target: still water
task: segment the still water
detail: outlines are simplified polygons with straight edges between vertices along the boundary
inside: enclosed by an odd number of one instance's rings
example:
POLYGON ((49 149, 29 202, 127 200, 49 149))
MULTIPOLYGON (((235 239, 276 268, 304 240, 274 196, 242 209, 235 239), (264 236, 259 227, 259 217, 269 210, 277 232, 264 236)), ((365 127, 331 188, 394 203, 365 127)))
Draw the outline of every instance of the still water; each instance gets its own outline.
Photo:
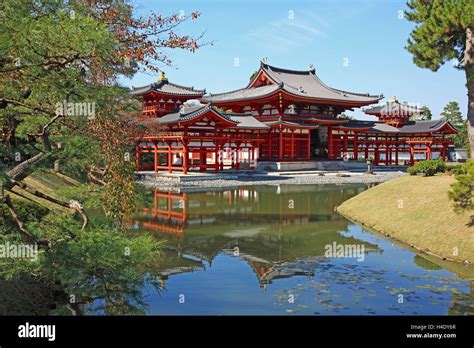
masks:
POLYGON ((381 236, 365 230, 349 221, 334 211, 335 206, 366 189, 365 185, 313 185, 291 186, 290 185, 245 187, 222 191, 194 193, 148 192, 147 202, 130 221, 130 233, 150 233, 163 242, 163 256, 154 276, 160 285, 160 291, 148 285, 143 290, 142 296, 148 314, 157 315, 319 315, 419 315, 474 314, 474 282, 461 278, 443 267, 381 236), (329 250, 346 252, 328 254, 329 250))

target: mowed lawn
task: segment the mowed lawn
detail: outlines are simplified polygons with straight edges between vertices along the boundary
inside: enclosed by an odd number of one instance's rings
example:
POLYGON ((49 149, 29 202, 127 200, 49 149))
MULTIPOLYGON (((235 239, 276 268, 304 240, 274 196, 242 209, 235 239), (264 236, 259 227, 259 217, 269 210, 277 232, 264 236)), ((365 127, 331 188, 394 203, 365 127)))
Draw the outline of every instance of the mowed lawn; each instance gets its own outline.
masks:
POLYGON ((461 261, 467 260, 474 263, 474 226, 470 227, 468 225, 470 214, 457 215, 453 212, 447 192, 454 181, 454 177, 445 175, 431 177, 411 176, 402 177, 381 184, 361 193, 345 202, 337 208, 339 212, 355 222, 361 223, 410 245, 446 258, 461 261))
MULTIPOLYGON (((59 173, 56 173, 51 170, 41 170, 31 174, 23 180, 27 185, 47 195, 60 200, 62 198, 55 192, 60 189, 80 185, 78 181, 59 173)), ((13 188, 11 196, 17 199, 28 199, 41 204, 53 211, 71 213, 71 210, 41 198, 35 196, 16 186, 13 188)))

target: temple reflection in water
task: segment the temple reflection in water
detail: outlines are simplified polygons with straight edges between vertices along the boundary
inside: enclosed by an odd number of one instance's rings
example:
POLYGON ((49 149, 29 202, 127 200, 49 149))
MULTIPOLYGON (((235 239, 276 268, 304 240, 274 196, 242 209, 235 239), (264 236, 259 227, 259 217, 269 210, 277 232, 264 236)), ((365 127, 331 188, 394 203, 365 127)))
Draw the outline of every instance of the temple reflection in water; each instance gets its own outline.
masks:
POLYGON ((280 185, 276 186, 248 186, 229 190, 194 193, 150 192, 149 203, 130 219, 130 230, 154 231, 156 237, 164 241, 164 256, 158 268, 163 282, 171 275, 204 269, 206 261, 211 266, 214 258, 219 254, 233 255, 246 261, 254 271, 262 288, 276 279, 300 275, 312 277, 316 265, 326 261, 324 254, 326 245, 336 243, 340 245, 352 244, 364 245, 365 252, 378 251, 378 247, 343 235, 349 229, 349 222, 333 211, 336 206, 349 198, 366 189, 364 185, 345 185, 339 189, 334 185, 319 186, 311 185, 299 186, 280 185))

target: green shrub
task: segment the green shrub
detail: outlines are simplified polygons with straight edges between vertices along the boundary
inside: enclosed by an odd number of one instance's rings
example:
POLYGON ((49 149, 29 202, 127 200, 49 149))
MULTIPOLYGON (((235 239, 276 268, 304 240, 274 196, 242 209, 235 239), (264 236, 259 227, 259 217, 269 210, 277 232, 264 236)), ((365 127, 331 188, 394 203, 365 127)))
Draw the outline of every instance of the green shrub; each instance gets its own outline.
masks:
POLYGON ((463 166, 455 166, 457 167, 453 167, 448 170, 450 174, 455 175, 464 174, 464 170, 463 166))
MULTIPOLYGON (((469 160, 463 165, 456 175, 456 181, 451 185, 451 189, 448 194, 450 199, 453 201, 454 209, 455 213, 461 213, 465 211, 474 209, 474 160, 469 160)), ((472 218, 474 222, 474 216, 470 217, 472 218)))
POLYGON ((407 172, 411 175, 423 174, 423 176, 432 176, 438 173, 442 173, 446 171, 446 163, 440 159, 435 160, 427 160, 416 163, 415 165, 407 169, 407 172))

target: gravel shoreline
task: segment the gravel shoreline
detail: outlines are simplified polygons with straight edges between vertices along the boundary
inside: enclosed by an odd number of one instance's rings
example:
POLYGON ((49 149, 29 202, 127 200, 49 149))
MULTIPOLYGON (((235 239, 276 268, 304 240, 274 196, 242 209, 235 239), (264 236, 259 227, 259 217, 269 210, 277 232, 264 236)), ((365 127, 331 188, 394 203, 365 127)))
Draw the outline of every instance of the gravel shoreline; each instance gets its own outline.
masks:
POLYGON ((148 188, 164 190, 197 191, 202 191, 207 189, 211 189, 233 188, 243 186, 268 185, 311 185, 334 184, 368 184, 384 182, 408 174, 398 171, 396 172, 375 172, 375 174, 357 173, 352 172, 342 173, 327 173, 323 175, 317 174, 295 174, 275 175, 261 175, 257 176, 251 175, 243 175, 236 179, 222 179, 174 182, 166 178, 142 178, 136 182, 143 185, 148 188))

